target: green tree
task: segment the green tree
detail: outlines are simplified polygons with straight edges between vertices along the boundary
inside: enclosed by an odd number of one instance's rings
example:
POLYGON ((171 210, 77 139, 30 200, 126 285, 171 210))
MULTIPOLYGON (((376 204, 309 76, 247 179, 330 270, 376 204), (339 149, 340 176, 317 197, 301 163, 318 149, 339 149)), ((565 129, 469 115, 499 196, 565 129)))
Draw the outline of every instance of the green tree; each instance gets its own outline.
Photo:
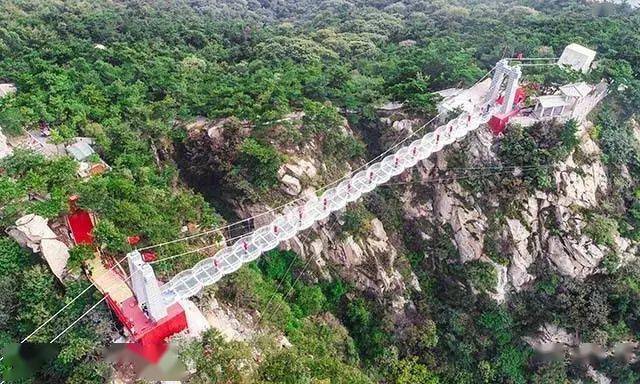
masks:
POLYGON ((238 168, 240 173, 244 175, 256 187, 264 190, 275 186, 278 182, 278 171, 282 163, 282 157, 273 146, 262 144, 253 138, 249 138, 244 140, 240 148, 240 153, 238 161, 238 168))
POLYGON ((398 360, 394 360, 389 368, 388 382, 396 384, 436 384, 440 382, 437 376, 424 365, 419 363, 416 356, 398 360))
POLYGON ((565 149, 569 151, 575 148, 580 142, 579 138, 576 135, 578 131, 578 123, 572 119, 567 121, 564 125, 560 134, 560 138, 562 142, 565 149))
POLYGON ((77 245, 79 246, 72 247, 69 251, 69 258, 67 264, 67 268, 71 270, 78 272, 83 262, 94 258, 94 251, 92 247, 87 245, 77 245))

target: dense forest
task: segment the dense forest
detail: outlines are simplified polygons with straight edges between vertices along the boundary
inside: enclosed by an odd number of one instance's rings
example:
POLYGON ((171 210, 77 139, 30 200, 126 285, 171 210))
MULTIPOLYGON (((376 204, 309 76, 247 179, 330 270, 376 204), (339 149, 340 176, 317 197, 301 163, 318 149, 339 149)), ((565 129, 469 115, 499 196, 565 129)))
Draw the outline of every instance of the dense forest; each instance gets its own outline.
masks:
MULTIPOLYGON (((90 284, 80 266, 92 254, 82 247, 72 248, 65 279, 59 282, 39 256, 21 247, 3 231, 28 212, 53 220, 69 212, 69 196, 80 195, 79 205, 99 217, 93 234, 103 253, 118 257, 131 250, 126 237, 139 235, 143 246, 183 237, 185 225, 208 229, 242 218, 229 201, 245 206, 262 202, 274 207, 286 200, 279 189, 281 167, 299 150, 312 146, 324 167, 310 184, 319 187, 372 158, 395 141, 398 133, 380 123, 377 107, 391 101, 403 101, 406 115, 423 122, 436 115, 439 89, 469 86, 483 77, 499 59, 516 55, 558 57, 567 44, 577 42, 598 51, 597 65, 588 76, 610 82, 610 96, 590 117, 594 124, 591 136, 598 145, 612 185, 597 211, 589 211, 586 232, 596 243, 614 248, 613 233, 640 242, 640 144, 633 141, 640 101, 640 12, 625 4, 614 5, 573 0, 426 1, 422 0, 312 0, 74 1, 0 0, 0 83, 14 83, 18 92, 0 99, 0 128, 10 139, 47 124, 54 144, 65 144, 79 136, 94 138, 96 152, 112 169, 88 179, 77 178, 78 164, 69 156, 50 157, 22 148, 0 162, 0 346, 22 340, 90 284), (221 142, 212 147, 205 134, 188 129, 202 121, 220 121, 225 127, 221 142), (281 123, 297 112, 305 112, 300 125, 281 123)), ((253 315, 253 325, 261 330, 251 341, 228 340, 212 329, 199 339, 180 341, 180 357, 190 369, 189 383, 550 383, 593 382, 592 368, 619 384, 640 382, 640 361, 612 355, 588 364, 579 359, 543 359, 523 339, 545 323, 559 325, 586 342, 611 348, 619 342, 640 342, 640 264, 609 252, 597 272, 580 279, 563 275, 544 261, 528 268, 535 279, 527 289, 511 292, 502 303, 490 295, 498 278, 485 261, 461 262, 449 227, 409 221, 400 212, 401 188, 386 188, 351 206, 330 225, 358 238, 371 231, 371 219, 378 216, 398 248, 400 269, 416 278, 418 289, 411 290, 409 315, 398 322, 391 307, 394 298, 365 291, 329 266, 324 277, 307 272, 307 262, 294 250, 274 250, 199 295, 196 303, 205 309, 211 299, 253 315), (284 336, 290 346, 283 348, 279 340, 284 336)), ((106 304, 101 304, 60 339, 58 356, 25 383, 110 383, 121 374, 103 359, 103 351, 119 333, 118 324, 106 304)), ((578 145, 573 122, 538 133, 513 125, 499 143, 498 160, 506 164, 550 164, 564 160, 578 145)), ((553 190, 548 168, 525 169, 521 184, 494 177, 462 184, 477 195, 553 190)), ((103 297, 92 290, 32 336, 29 341, 47 343, 103 297)), ((196 252, 155 265, 161 281, 196 263, 204 254, 196 252)), ((549 87, 577 76, 555 69, 529 72, 529 78, 549 87)), ((497 242, 491 244, 494 226, 488 226, 484 252, 498 264, 511 262, 497 242)), ((189 251, 196 245, 183 241, 157 250, 161 257, 189 251)), ((519 208, 505 203, 503 211, 495 209, 489 223, 496 224, 519 208)), ((463 155, 448 159, 449 164, 466 163, 463 155)), ((302 241, 318 237, 307 234, 302 241)))

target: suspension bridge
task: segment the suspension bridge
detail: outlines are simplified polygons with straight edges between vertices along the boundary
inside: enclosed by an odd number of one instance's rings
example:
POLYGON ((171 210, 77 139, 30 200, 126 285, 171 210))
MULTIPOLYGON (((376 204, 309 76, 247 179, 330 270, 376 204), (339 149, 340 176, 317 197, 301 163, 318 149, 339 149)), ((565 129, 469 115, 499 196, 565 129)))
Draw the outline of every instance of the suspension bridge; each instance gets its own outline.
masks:
MULTIPOLYGON (((134 325, 143 324, 144 333, 133 338, 136 342, 158 343, 186 327, 186 322, 181 314, 180 302, 198 294, 204 287, 214 284, 266 252, 277 247, 280 243, 289 240, 353 202, 375 189, 388 183, 390 179, 413 167, 421 161, 488 123, 498 121, 501 126, 514 114, 514 104, 518 103, 518 87, 523 59, 516 61, 505 59, 499 62, 470 88, 480 86, 480 96, 472 102, 460 105, 462 111, 454 118, 407 144, 409 140, 442 116, 442 112, 403 139, 397 141, 387 150, 346 177, 336 181, 320 189, 318 195, 305 201, 298 199, 257 216, 279 212, 271 222, 256 229, 250 233, 151 262, 144 261, 141 251, 183 241, 208 234, 219 233, 224 229, 240 223, 247 223, 255 217, 245 219, 231 225, 135 250, 116 262, 107 272, 114 272, 126 260, 130 274, 110 282, 98 282, 92 278, 92 285, 86 288, 20 342, 26 342, 76 301, 82 295, 95 286, 104 294, 102 298, 50 341, 54 343, 99 305, 106 300, 130 333, 135 336, 134 325), (191 268, 180 272, 164 284, 157 282, 152 264, 223 245, 213 256, 202 259, 191 268), (127 302, 112 299, 122 290, 129 290, 131 295, 127 302), (481 82, 493 72, 493 76, 489 85, 483 87, 481 82)), ((535 62, 533 57, 532 62, 536 65, 551 65, 535 62)))

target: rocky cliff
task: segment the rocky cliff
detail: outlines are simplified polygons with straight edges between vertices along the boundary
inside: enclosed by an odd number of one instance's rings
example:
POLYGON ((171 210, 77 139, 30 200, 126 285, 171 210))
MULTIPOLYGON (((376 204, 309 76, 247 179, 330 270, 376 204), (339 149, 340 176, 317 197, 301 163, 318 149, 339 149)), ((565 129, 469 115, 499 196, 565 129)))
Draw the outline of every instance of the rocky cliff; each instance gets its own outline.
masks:
MULTIPOLYGON (((480 261, 495 268, 496 286, 488 292, 497 301, 507 301, 509 293, 526 289, 536 277, 531 267, 534 263, 547 264, 562 274, 581 279, 601 269, 602 260, 613 253, 622 261, 634 259, 639 245, 614 231, 611 242, 595 241, 589 225, 610 188, 607 170, 601 159, 601 150, 589 135, 592 126, 588 121, 578 127, 578 144, 552 164, 540 165, 549 172, 550 182, 547 188, 524 187, 531 165, 501 157, 502 140, 483 128, 456 144, 422 162, 415 169, 390 180, 402 224, 389 229, 387 217, 376 217, 375 209, 368 209, 357 231, 344 230, 352 208, 331 217, 295 238, 281 245, 282 249, 295 251, 306 264, 304 278, 310 281, 328 280, 339 277, 361 291, 372 295, 393 314, 396 321, 401 322, 413 306, 410 291, 422 289, 406 257, 409 252, 403 228, 409 228, 418 235, 418 241, 429 242, 433 233, 428 228, 446 228, 459 256, 446 262, 463 264, 480 261)), ((331 165, 323 155, 321 144, 312 142, 292 147, 283 142, 273 141, 280 151, 288 156, 278 172, 279 186, 262 199, 242 201, 227 197, 226 201, 240 219, 267 211, 280 202, 313 196, 340 168, 344 175, 359 163, 331 165)), ((381 137, 386 140, 407 135, 417 124, 416 120, 384 118, 381 137)), ((191 135, 205 132, 213 147, 218 148, 225 135, 223 123, 211 123, 191 127, 191 135)), ((264 215, 252 223, 257 227, 271 220, 272 215, 264 215)), ((345 122, 343 130, 350 135, 356 135, 345 122)), ((529 130, 549 130, 543 127, 532 126, 529 130)))

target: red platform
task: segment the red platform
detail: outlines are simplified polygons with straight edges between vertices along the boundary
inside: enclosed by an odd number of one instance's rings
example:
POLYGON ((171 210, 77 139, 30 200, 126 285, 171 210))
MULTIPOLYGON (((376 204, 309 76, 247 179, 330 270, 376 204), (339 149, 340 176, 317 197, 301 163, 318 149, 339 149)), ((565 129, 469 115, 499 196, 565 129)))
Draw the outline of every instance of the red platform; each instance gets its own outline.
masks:
POLYGON ((119 304, 107 294, 107 302, 120 321, 127 329, 131 335, 131 343, 129 348, 144 357, 150 362, 154 363, 158 362, 163 355, 167 348, 165 339, 188 328, 185 311, 178 302, 167 308, 168 315, 157 323, 149 319, 139 307, 135 297, 131 297, 123 302, 119 304))
MULTIPOLYGON (((113 258, 100 258, 92 269, 93 273, 89 274, 89 278, 104 295, 109 306, 113 311, 120 322, 131 336, 128 348, 152 363, 157 363, 162 357, 167 349, 166 339, 170 336, 185 330, 188 326, 185 311, 178 302, 167 308, 168 315, 156 323, 148 318, 146 314, 141 310, 135 297, 128 286, 120 268, 115 268, 111 266, 108 270, 104 268, 102 261, 113 261, 113 258)), ((78 196, 74 195, 69 198, 69 207, 71 212, 66 218, 70 230, 75 243, 93 245, 93 235, 94 221, 90 213, 77 207, 78 196)), ((155 253, 148 251, 145 255, 145 261, 155 260, 155 253)))
POLYGON ((492 133, 495 135, 501 134, 504 130, 509 121, 509 115, 503 114, 496 114, 491 117, 488 123, 492 133))

